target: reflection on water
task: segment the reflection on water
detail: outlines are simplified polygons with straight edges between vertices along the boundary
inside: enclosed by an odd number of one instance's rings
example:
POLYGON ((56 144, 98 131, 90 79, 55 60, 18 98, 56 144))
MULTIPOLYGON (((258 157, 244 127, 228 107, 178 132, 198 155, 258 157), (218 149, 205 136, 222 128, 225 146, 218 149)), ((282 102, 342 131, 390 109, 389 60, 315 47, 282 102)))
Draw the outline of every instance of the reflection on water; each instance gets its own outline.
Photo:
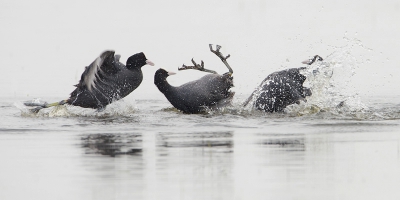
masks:
POLYGON ((400 195, 398 188, 400 177, 400 135, 396 132, 326 132, 321 128, 335 127, 326 124, 319 126, 307 126, 296 129, 279 126, 287 133, 276 133, 266 130, 243 129, 199 132, 195 130, 182 132, 165 131, 140 133, 105 130, 103 134, 98 133, 50 132, 35 130, 28 132, 21 132, 17 129, 11 129, 0 135, 0 150, 4 153, 0 173, 1 199, 29 199, 56 199, 61 195, 65 199, 319 199, 397 199, 400 195), (45 189, 47 193, 36 192, 45 189))
POLYGON ((231 131, 227 131, 225 132, 198 132, 182 134, 183 133, 162 133, 158 134, 159 142, 159 146, 171 148, 169 147, 219 147, 232 148, 233 144, 232 138, 234 133, 231 131))
MULTIPOLYGON (((124 134, 111 133, 107 134, 92 134, 81 136, 82 146, 87 154, 98 154, 111 156, 124 155, 137 155, 142 153, 142 134, 136 134, 126 133, 124 134)), ((157 134, 157 147, 172 148, 208 148, 215 150, 217 149, 221 152, 232 152, 233 140, 232 141, 233 134, 232 130, 225 132, 206 132, 184 133, 161 133, 157 134)))
POLYGON ((260 140, 259 144, 265 145, 269 148, 279 148, 286 151, 305 151, 306 149, 305 144, 304 137, 302 134, 290 135, 285 135, 284 137, 278 134, 272 134, 274 135, 270 135, 268 138, 262 139, 260 140))
MULTIPOLYGON (((166 132, 135 134, 94 134, 81 137, 82 146, 85 154, 92 153, 115 156, 115 160, 105 160, 98 158, 84 157, 86 168, 98 175, 106 186, 112 184, 113 190, 117 193, 123 192, 128 198, 143 199, 327 199, 374 199, 382 196, 374 193, 386 189, 386 199, 394 199, 400 195, 396 185, 400 176, 400 136, 395 133, 386 132, 342 133, 301 133, 259 133, 235 130, 237 131, 193 132, 166 132), (124 184, 132 186, 128 191, 115 187, 115 178, 121 179, 117 185, 124 184), (95 158, 97 168, 90 167, 95 158), (366 188, 377 188, 368 192, 366 188), (135 148, 137 152, 129 154, 135 148)), ((326 124, 320 127, 330 127, 326 124)))
POLYGON ((96 153, 99 154, 112 156, 121 155, 134 155, 142 153, 141 138, 141 134, 115 134, 109 133, 111 134, 92 134, 81 138, 82 142, 82 146, 85 150, 85 153, 90 154, 96 153))

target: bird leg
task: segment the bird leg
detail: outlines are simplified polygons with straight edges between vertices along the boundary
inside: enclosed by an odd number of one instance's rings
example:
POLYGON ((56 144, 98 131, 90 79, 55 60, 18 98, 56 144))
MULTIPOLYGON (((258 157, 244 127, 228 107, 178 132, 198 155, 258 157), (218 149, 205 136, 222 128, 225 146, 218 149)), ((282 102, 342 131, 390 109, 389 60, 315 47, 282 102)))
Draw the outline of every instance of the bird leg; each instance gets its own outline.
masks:
POLYGON ((46 102, 40 103, 24 102, 24 105, 29 106, 37 106, 37 107, 30 109, 29 108, 30 112, 34 113, 38 113, 41 109, 46 108, 52 107, 54 106, 63 105, 67 103, 67 100, 62 100, 62 101, 49 104, 46 102))
POLYGON ((177 69, 180 70, 193 69, 197 70, 211 73, 216 74, 217 74, 217 72, 212 70, 206 69, 204 67, 204 62, 202 61, 201 60, 201 64, 197 64, 193 59, 193 57, 191 61, 193 64, 193 66, 186 66, 185 64, 181 65, 183 66, 177 69))
POLYGON ((230 54, 228 54, 225 58, 220 51, 221 47, 220 45, 216 45, 216 50, 213 50, 212 44, 209 44, 210 50, 212 52, 219 57, 229 70, 229 73, 232 74, 233 74, 233 70, 232 69, 229 65, 226 60, 230 57, 230 54))

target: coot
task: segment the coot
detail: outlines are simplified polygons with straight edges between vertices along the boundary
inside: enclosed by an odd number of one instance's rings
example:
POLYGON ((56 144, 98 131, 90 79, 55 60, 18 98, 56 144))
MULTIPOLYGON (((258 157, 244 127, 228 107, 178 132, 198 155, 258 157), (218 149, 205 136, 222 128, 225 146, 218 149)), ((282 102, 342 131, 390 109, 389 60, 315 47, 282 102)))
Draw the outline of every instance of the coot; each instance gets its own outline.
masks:
MULTIPOLYGON (((305 97, 313 95, 310 89, 303 86, 303 84, 306 79, 306 77, 299 72, 306 68, 304 67, 300 68, 296 68, 288 69, 272 73, 273 74, 268 75, 245 102, 243 105, 246 106, 252 101, 253 103, 253 108, 267 112, 281 112, 289 105, 296 103, 300 103, 300 99, 305 101, 305 97)), ((324 60, 319 56, 317 55, 310 59, 302 62, 302 63, 310 65, 316 61, 320 61, 324 60)))
POLYGON ((69 98, 60 102, 49 104, 45 103, 37 104, 27 102, 25 105, 32 106, 40 106, 31 110, 36 112, 42 108, 64 104, 68 104, 88 108, 98 109, 100 110, 105 108, 109 104, 125 97, 137 88, 141 84, 143 77, 141 67, 147 64, 154 65, 151 61, 148 60, 143 52, 135 54, 127 59, 126 66, 119 61, 120 55, 114 55, 115 51, 105 51, 88 66, 83 73, 79 82, 76 86, 76 89, 71 93, 69 98))
POLYGON ((226 60, 229 56, 224 57, 220 51, 221 46, 217 45, 216 50, 213 50, 212 45, 210 45, 210 50, 220 58, 230 71, 222 75, 217 74, 215 71, 209 70, 204 68, 204 62, 200 65, 195 63, 193 59, 192 60, 194 66, 188 66, 184 65, 178 70, 193 69, 213 73, 204 76, 198 80, 192 81, 177 87, 171 86, 166 79, 170 75, 175 74, 162 69, 157 70, 155 74, 154 81, 155 84, 173 106, 185 113, 191 114, 204 112, 208 108, 215 108, 229 104, 235 94, 229 90, 233 85, 233 79, 232 75, 233 71, 230 67, 226 60))

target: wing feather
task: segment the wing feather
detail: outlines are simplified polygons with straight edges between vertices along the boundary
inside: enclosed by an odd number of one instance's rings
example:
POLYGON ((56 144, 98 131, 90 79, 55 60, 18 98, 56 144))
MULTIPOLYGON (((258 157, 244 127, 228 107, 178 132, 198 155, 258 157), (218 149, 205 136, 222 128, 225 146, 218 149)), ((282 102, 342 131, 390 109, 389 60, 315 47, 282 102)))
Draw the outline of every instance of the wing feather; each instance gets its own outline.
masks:
POLYGON ((108 59, 114 59, 114 51, 105 51, 88 66, 83 74, 82 73, 81 81, 83 81, 83 84, 86 85, 87 89, 91 92, 94 87, 96 90, 96 81, 98 81, 99 77, 99 73, 103 73, 103 70, 101 69, 103 65, 107 60, 108 59))

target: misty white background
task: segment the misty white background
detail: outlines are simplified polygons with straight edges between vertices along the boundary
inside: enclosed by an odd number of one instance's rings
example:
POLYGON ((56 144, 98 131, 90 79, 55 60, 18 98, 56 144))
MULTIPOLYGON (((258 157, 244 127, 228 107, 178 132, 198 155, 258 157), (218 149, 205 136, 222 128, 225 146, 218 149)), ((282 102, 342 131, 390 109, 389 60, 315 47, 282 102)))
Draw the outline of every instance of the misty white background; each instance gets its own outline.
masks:
MULTIPOLYGON (((348 84, 349 89, 360 94, 372 95, 399 95, 400 31, 400 2, 395 0, 355 1, 342 0, 338 1, 320 1, 308 0, 304 1, 232 0, 212 0, 192 1, 182 0, 160 1, 57 1, 39 0, 35 1, 7 0, 0 3, 0 61, 1 73, 0 86, 1 96, 16 98, 23 100, 39 97, 67 97, 79 80, 85 66, 89 65, 103 50, 112 49, 122 56, 123 64, 131 54, 143 51, 156 65, 143 67, 144 79, 141 86, 130 95, 136 98, 164 98, 153 84, 154 72, 160 67, 174 72, 184 63, 189 65, 192 57, 197 61, 204 60, 205 66, 223 73, 227 71, 221 61, 209 51, 208 44, 221 44, 224 55, 232 54, 228 61, 234 70, 235 86, 234 90, 240 95, 249 95, 256 86, 270 73, 281 69, 302 66, 300 62, 316 54, 326 57, 339 47, 350 44, 348 39, 361 41, 363 47, 354 48, 353 53, 359 65, 356 69, 356 73, 348 84)), ((175 86, 202 76, 203 72, 183 71, 168 79, 175 86)))

